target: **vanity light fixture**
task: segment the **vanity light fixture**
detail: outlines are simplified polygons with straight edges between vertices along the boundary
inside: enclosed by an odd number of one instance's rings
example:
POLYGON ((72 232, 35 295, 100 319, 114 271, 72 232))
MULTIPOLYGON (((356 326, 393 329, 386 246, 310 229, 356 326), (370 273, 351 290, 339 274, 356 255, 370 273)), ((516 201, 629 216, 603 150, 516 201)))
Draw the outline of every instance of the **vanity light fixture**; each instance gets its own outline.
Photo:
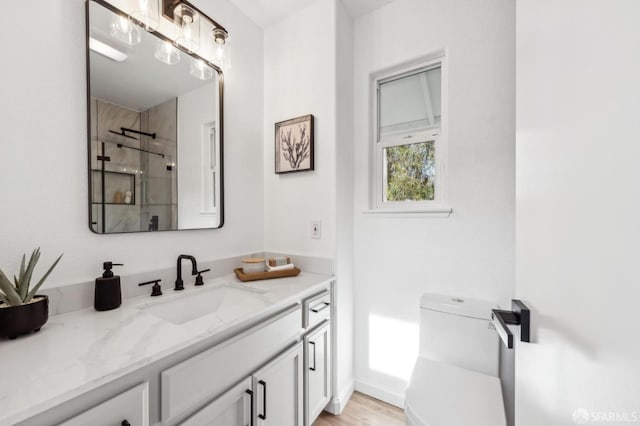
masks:
POLYGON ((89 48, 93 51, 112 60, 117 62, 121 62, 125 61, 128 57, 128 55, 90 36, 89 43, 89 48))
POLYGON ((190 64, 190 74, 195 77, 201 80, 210 80, 213 76, 213 69, 210 67, 201 59, 192 58, 190 64))
POLYGON ((125 16, 115 16, 110 25, 110 35, 116 39, 132 46, 139 44, 141 41, 141 33, 139 28, 133 24, 125 16))
POLYGON ((157 43, 154 53, 155 58, 167 64, 176 64, 181 60, 180 48, 192 57, 196 57, 194 53, 203 58, 202 63, 191 63, 191 73, 198 78, 209 79, 211 68, 217 70, 230 68, 229 35, 226 29, 186 0, 130 0, 133 4, 132 11, 123 16, 116 16, 110 26, 110 33, 116 39, 132 46, 139 44, 142 38, 141 29, 150 32, 157 31, 161 40, 157 43), (173 30, 164 27, 160 19, 160 14, 173 23, 178 27, 173 30), (208 35, 203 38, 203 34, 208 35))
POLYGON ((158 29, 160 21, 160 7, 159 0, 137 0, 137 9, 133 11, 130 15, 140 27, 149 32, 152 32, 158 29))
POLYGON ((179 4, 174 11, 174 18, 176 23, 181 29, 181 31, 176 39, 176 43, 179 44, 186 49, 189 53, 196 52, 200 49, 200 14, 196 9, 186 4, 179 4))
POLYGON ((165 63, 171 65, 179 63, 181 58, 179 50, 168 41, 159 39, 156 44, 156 47, 154 53, 154 57, 160 61, 165 63))
POLYGON ((229 47, 228 45, 229 35, 226 29, 186 0, 162 0, 162 12, 163 16, 172 21, 181 29, 175 43, 179 44, 190 52, 196 52, 198 49, 207 51, 202 56, 213 55, 208 59, 221 68, 229 68, 230 62, 229 47), (208 48, 204 49, 200 37, 200 33, 207 34, 206 40, 210 37, 212 50, 208 48))
POLYGON ((212 31, 212 38, 214 42, 214 60, 221 68, 226 69, 230 68, 231 64, 230 57, 229 36, 226 30, 222 28, 214 28, 212 31))

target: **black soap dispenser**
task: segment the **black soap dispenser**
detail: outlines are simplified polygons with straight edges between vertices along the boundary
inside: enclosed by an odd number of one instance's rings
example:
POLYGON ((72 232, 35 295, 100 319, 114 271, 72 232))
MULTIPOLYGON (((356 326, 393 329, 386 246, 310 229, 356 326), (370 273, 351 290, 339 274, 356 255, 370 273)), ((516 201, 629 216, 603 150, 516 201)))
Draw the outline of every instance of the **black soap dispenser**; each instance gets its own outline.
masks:
POLYGON ((104 271, 102 277, 96 278, 95 285, 94 306, 97 311, 105 311, 118 308, 121 304, 121 289, 120 276, 114 275, 111 270, 113 266, 123 266, 123 264, 109 262, 103 262, 104 271))

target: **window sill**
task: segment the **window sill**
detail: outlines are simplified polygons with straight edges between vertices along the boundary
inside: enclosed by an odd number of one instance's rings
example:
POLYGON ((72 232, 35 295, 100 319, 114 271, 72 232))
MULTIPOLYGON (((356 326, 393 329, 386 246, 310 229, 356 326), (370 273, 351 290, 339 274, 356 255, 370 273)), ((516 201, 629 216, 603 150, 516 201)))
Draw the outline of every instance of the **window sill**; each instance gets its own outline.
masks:
POLYGON ((363 211, 363 214, 368 215, 383 217, 424 218, 445 218, 450 216, 453 210, 451 207, 443 206, 434 206, 430 207, 399 208, 385 208, 367 209, 363 211))

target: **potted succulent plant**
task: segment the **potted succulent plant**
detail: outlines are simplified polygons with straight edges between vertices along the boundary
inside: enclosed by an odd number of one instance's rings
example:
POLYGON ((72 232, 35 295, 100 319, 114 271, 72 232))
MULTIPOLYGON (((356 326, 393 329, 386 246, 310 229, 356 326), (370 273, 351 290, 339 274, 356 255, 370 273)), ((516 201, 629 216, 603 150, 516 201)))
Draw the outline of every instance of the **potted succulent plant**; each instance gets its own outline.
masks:
POLYGON ((62 255, 57 259, 36 285, 30 288, 33 271, 40 257, 40 249, 38 248, 32 254, 27 265, 25 262, 27 256, 23 255, 19 274, 12 283, 0 269, 0 337, 8 337, 13 340, 20 335, 39 330, 48 321, 48 296, 36 294, 41 286, 60 260, 62 255))

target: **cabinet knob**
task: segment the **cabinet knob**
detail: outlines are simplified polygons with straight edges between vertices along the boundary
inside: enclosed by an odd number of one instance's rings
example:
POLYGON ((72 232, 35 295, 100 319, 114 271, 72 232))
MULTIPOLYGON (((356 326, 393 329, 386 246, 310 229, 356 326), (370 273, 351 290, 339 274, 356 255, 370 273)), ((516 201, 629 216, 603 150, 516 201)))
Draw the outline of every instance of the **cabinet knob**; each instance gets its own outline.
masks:
POLYGON ((124 419, 121 423, 121 426, 131 426, 131 425, 129 421, 125 419, 125 421, 124 419))

